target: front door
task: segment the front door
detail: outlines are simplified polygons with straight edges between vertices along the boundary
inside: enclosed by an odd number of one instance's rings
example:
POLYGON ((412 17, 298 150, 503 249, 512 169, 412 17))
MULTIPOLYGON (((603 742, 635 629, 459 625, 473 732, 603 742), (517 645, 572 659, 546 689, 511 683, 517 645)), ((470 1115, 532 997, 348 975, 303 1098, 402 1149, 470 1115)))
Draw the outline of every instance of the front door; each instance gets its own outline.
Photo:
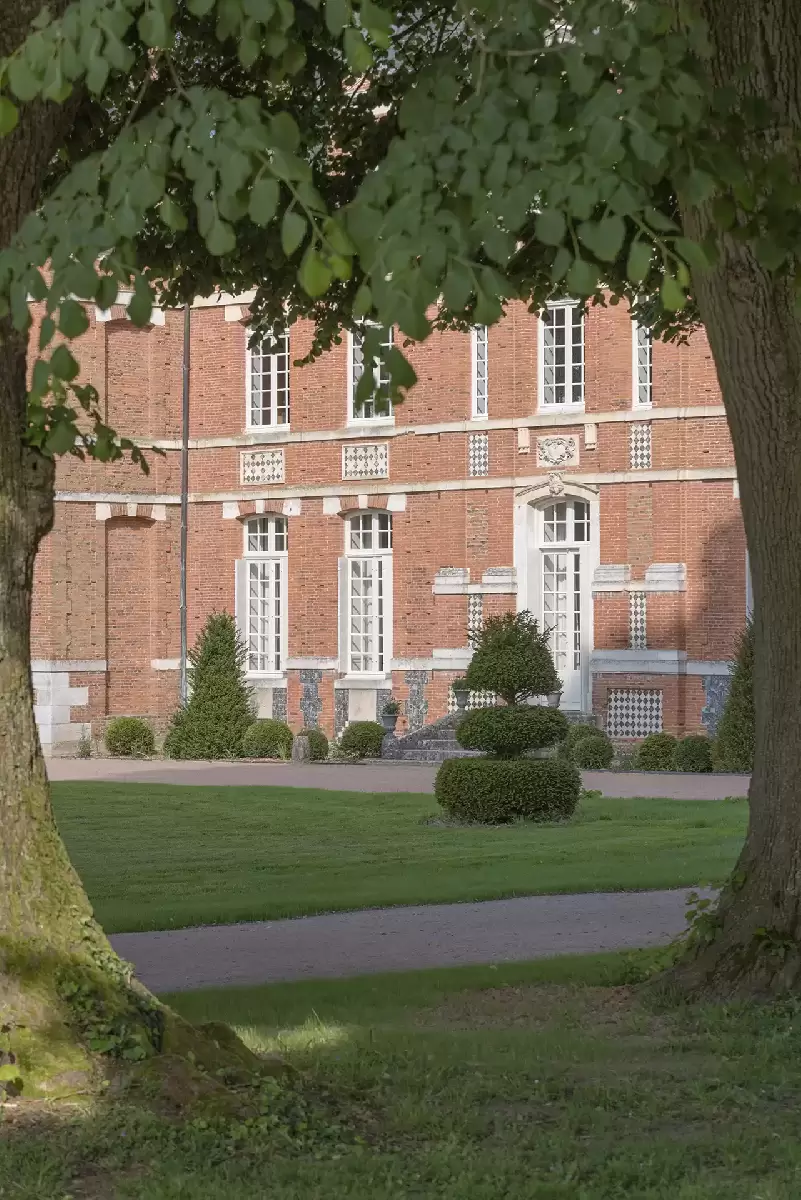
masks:
POLYGON ((537 575, 538 615, 543 627, 549 631, 551 647, 557 672, 562 682, 561 708, 582 711, 586 706, 589 675, 590 624, 589 619, 589 577, 590 507, 586 501, 568 499, 555 502, 535 511, 536 546, 534 552, 534 564, 537 575))

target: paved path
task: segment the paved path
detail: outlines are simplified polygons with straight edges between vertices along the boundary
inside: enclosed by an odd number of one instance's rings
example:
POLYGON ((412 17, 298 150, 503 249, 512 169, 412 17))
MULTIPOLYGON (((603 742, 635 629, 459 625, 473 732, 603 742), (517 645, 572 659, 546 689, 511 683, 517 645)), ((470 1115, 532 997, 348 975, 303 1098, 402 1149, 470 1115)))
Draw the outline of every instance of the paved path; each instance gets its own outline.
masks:
POLYGON ((277 921, 114 936, 110 941, 121 956, 135 965, 140 978, 155 992, 186 990, 212 986, 243 985, 313 978, 325 978, 456 965, 509 962, 559 955, 646 947, 667 942, 684 929, 687 888, 683 890, 529 897, 476 903, 378 909, 277 921))
MULTIPOLYGON (((79 780, 226 786, 281 786, 351 791, 432 793, 436 767, 412 763, 322 764, 202 762, 139 761, 110 759, 48 759, 51 780, 72 781, 79 780)), ((663 797, 679 799, 711 800, 748 794, 748 777, 740 775, 686 775, 674 773, 638 773, 584 772, 584 787, 600 790, 606 797, 663 797)))

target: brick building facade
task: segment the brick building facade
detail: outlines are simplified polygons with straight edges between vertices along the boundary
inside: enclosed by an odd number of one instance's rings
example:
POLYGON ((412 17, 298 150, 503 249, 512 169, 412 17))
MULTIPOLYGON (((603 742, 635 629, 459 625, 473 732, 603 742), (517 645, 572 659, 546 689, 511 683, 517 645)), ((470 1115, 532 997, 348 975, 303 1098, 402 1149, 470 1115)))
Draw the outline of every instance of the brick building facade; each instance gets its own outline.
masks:
MULTIPOLYGON (((431 721, 448 710, 450 682, 469 662, 467 631, 488 614, 527 607, 552 628, 565 708, 598 714, 614 737, 640 737, 653 730, 694 731, 713 727, 727 686, 727 662, 746 615, 747 563, 732 450, 711 354, 702 332, 687 346, 653 344, 623 307, 553 305, 542 320, 518 304, 488 332, 442 333, 408 350, 420 382, 392 415, 353 409, 354 381, 365 367, 358 340, 350 337, 309 367, 292 365, 310 347, 311 329, 302 323, 255 354, 247 350, 247 296, 197 302, 192 311, 188 577, 189 644, 213 609, 234 611, 249 648, 249 667, 260 713, 339 732, 349 719, 372 718, 390 692, 405 703, 401 730, 431 721)), ((45 748, 74 743, 89 724, 98 733, 109 716, 137 713, 165 724, 178 699, 182 313, 157 310, 144 330, 129 323, 123 295, 111 311, 90 313, 91 326, 78 347, 84 376, 98 388, 110 425, 163 453, 150 455, 150 476, 128 462, 99 467, 70 458, 59 465, 55 527, 40 553, 36 576, 33 651, 37 712, 45 748)))

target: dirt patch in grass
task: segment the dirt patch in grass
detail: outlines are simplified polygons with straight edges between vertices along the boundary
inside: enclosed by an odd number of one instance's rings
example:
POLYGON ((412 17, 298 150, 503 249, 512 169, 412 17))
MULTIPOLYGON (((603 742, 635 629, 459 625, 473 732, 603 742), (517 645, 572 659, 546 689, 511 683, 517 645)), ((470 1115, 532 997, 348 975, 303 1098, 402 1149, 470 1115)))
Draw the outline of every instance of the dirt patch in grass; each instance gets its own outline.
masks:
POLYGON ((615 1030, 645 1022, 658 1028, 661 1017, 645 1008, 635 989, 628 987, 568 987, 557 985, 530 986, 490 989, 453 996, 443 1003, 418 1013, 414 1023, 421 1028, 450 1029, 454 1030, 515 1029, 543 1030, 556 1026, 582 1026, 587 1024, 603 1029, 615 1030))

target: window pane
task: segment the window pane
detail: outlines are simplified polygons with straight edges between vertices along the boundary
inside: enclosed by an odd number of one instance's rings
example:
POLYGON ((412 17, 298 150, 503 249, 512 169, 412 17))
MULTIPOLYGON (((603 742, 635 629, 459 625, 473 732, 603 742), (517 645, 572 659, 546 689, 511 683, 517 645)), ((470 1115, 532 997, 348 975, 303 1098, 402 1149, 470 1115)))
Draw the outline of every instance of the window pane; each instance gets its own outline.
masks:
POLYGON ((376 398, 375 392, 389 384, 389 373, 386 364, 386 352, 392 348, 394 343, 394 331, 390 329, 383 332, 378 355, 373 360, 372 369, 374 388, 374 393, 361 404, 357 404, 356 396, 357 386, 365 370, 364 351, 364 336, 356 332, 352 336, 351 378, 353 398, 352 403, 352 418, 366 420, 391 415, 392 405, 385 397, 376 398))
POLYGON ((488 415, 488 377, 487 373, 488 361, 488 332, 486 326, 477 326, 473 331, 474 373, 473 388, 473 416, 482 417, 488 415))
POLYGON ((642 406, 650 406, 652 402, 652 338, 650 330, 645 326, 638 324, 634 326, 635 349, 635 404, 642 406))
POLYGON ((578 542, 585 542, 589 541, 589 504, 585 502, 577 501, 574 504, 574 540, 578 542))
POLYGON ((250 351, 250 425, 257 426, 283 425, 289 423, 290 409, 290 357, 289 334, 285 332, 275 337, 267 337, 250 351))

